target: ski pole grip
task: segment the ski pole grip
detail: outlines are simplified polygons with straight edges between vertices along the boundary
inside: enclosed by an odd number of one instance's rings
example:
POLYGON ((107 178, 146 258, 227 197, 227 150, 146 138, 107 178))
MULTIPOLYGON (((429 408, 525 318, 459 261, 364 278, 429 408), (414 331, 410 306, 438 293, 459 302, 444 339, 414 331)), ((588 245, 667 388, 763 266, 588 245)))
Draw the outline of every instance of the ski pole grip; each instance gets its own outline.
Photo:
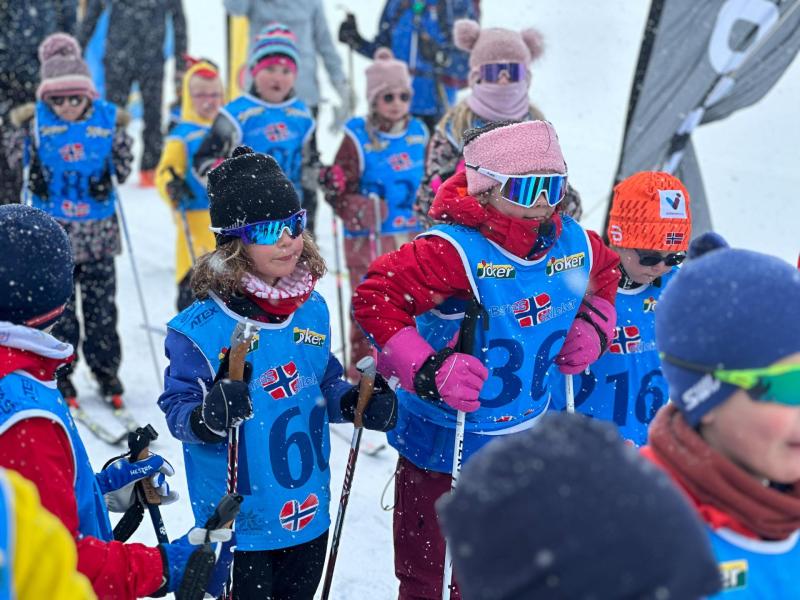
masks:
MULTIPOLYGON (((130 461, 135 462, 146 459, 150 455, 149 444, 153 441, 158 438, 158 432, 149 424, 143 427, 137 428, 134 432, 130 432, 128 436, 128 443, 130 454, 130 461)), ((146 478, 140 481, 147 504, 161 504, 161 497, 154 488, 149 478, 146 478)))
POLYGON ((356 366, 357 370, 361 373, 357 403, 354 414, 354 426, 357 428, 363 428, 363 414, 371 398, 373 393, 376 374, 376 367, 374 358, 371 356, 366 356, 359 360, 356 366))
POLYGON ((240 381, 244 381, 244 373, 245 361, 252 338, 250 330, 250 324, 238 323, 232 337, 229 353, 228 378, 231 380, 240 381))

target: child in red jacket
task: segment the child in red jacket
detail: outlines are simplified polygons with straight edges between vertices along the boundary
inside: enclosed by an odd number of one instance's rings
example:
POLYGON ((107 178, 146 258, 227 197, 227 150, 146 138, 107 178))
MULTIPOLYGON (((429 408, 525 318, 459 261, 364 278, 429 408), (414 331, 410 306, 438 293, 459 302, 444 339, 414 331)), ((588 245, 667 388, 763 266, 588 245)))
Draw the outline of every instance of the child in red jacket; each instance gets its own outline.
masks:
POLYGON ((385 376, 394 376, 400 383, 398 424, 388 440, 400 452, 395 497, 395 567, 402 598, 440 598, 444 545, 437 526, 433 502, 450 488, 456 411, 467 412, 463 461, 494 437, 530 428, 550 405, 549 372, 554 361, 564 373, 578 373, 599 357, 606 347, 615 325, 614 298, 619 277, 617 256, 604 246, 600 239, 557 210, 566 188, 566 167, 553 126, 541 120, 521 123, 498 122, 465 134, 464 156, 467 170, 446 180, 438 192, 429 215, 443 222, 409 244, 375 262, 352 300, 356 320, 381 349, 379 366, 385 376), (466 306, 479 316, 475 346, 456 353, 452 349, 466 306))

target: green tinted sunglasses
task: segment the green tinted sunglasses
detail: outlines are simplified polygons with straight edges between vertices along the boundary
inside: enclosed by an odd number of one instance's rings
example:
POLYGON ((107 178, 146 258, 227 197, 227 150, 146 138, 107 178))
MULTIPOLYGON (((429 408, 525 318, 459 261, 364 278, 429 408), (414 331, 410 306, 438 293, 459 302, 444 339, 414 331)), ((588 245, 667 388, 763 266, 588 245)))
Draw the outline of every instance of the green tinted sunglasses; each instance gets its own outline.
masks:
POLYGON ((697 372, 710 374, 718 381, 736 386, 747 391, 753 400, 773 402, 791 406, 800 406, 800 364, 784 364, 754 369, 715 369, 702 365, 689 362, 661 353, 661 359, 673 365, 697 372))

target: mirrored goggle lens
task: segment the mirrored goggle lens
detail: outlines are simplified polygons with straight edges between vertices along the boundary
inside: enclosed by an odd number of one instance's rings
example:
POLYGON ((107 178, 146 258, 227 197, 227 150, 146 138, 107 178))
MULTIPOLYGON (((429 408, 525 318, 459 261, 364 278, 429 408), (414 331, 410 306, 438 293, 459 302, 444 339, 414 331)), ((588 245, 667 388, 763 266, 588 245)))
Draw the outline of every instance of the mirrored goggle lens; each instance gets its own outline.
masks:
POLYGON ((676 266, 682 263, 685 259, 686 255, 682 253, 671 253, 664 256, 657 253, 643 253, 639 252, 639 262, 641 266, 648 267, 656 266, 663 261, 666 266, 676 266))
POLYGON ((306 226, 306 211, 304 210, 284 220, 272 221, 266 221, 245 226, 245 227, 229 230, 224 230, 222 234, 233 236, 238 236, 247 244, 274 245, 281 237, 284 231, 287 231, 292 238, 297 238, 302 234, 306 226))
POLYGON ((523 177, 510 177, 501 190, 501 195, 508 200, 525 207, 532 206, 541 194, 545 194, 549 206, 555 206, 563 199, 566 192, 566 175, 532 175, 523 177))
POLYGON ((787 365, 756 371, 718 371, 714 376, 724 382, 732 384, 747 390, 751 397, 758 400, 778 403, 791 406, 800 406, 800 365, 787 365))
POLYGON ((523 64, 519 63, 490 63, 479 66, 479 71, 480 79, 485 82, 490 83, 496 83, 499 79, 504 72, 509 82, 517 82, 523 79, 525 75, 525 68, 523 64))

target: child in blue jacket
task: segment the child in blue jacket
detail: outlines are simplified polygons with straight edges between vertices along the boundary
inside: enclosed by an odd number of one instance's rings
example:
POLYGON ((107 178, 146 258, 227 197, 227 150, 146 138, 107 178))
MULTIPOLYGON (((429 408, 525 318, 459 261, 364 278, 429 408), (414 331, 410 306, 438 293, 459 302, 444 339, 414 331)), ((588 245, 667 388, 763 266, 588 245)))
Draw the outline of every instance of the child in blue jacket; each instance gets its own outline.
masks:
MULTIPOLYGON (((209 173, 211 227, 217 236, 217 249, 198 260, 192 283, 197 301, 170 321, 165 350, 170 361, 165 377, 165 391, 159 401, 173 435, 183 442, 189 492, 196 521, 203 524, 226 487, 226 431, 240 423, 239 492, 246 496, 236 523, 237 537, 233 579, 234 598, 283 597, 312 599, 321 575, 330 523, 329 422, 352 421, 359 388, 342 380, 342 367, 331 352, 328 307, 314 286, 326 267, 305 227, 306 216, 294 187, 271 157, 239 146, 230 158, 209 173), (226 380, 226 353, 236 324, 244 322, 255 330, 247 356, 246 381, 226 380)), ((367 428, 385 431, 395 427, 397 398, 380 378, 363 421, 367 428)))

